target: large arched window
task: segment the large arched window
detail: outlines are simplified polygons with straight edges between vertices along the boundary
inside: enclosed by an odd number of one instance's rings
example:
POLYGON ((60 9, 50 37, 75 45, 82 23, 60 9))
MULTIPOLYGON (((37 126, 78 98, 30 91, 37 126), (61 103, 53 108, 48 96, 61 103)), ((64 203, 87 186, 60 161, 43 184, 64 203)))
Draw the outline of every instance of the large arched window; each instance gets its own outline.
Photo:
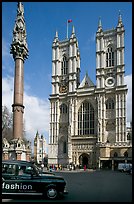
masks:
POLYGON ((94 109, 93 107, 89 102, 85 101, 85 103, 84 101, 79 109, 78 114, 78 135, 81 135, 94 134, 94 109))
POLYGON ((114 53, 112 47, 110 47, 107 49, 106 56, 106 67, 109 67, 114 66, 114 53))
POLYGON ((61 74, 63 75, 67 75, 68 73, 68 62, 66 56, 64 54, 63 58, 61 70, 61 74))

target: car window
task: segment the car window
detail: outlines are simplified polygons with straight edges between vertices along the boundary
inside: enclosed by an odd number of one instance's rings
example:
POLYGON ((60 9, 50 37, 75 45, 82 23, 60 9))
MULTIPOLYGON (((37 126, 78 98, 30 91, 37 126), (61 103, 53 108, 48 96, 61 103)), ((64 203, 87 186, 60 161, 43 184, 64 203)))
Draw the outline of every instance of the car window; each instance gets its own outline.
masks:
POLYGON ((15 169, 15 164, 2 164, 2 174, 10 174, 8 175, 12 174, 10 175, 15 175, 15 171, 16 167, 15 169))
POLYGON ((26 176, 30 176, 32 173, 32 175, 36 175, 36 174, 33 167, 32 166, 18 165, 18 175, 26 176))

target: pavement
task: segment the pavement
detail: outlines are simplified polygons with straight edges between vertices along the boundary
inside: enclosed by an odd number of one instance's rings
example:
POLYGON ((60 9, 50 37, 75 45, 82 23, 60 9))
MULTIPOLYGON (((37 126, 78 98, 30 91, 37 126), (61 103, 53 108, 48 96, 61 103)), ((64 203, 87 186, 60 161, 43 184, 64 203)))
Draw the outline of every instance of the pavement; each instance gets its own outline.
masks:
MULTIPOLYGON (((70 173, 68 172, 72 173, 83 172, 90 172, 97 171, 93 169, 89 169, 83 170, 85 169, 80 169, 70 170, 66 168, 65 168, 61 170, 60 169, 56 170, 52 170, 52 171, 47 170, 48 172, 67 172, 70 173)), ((46 170, 45 170, 45 171, 46 171, 46 170)))

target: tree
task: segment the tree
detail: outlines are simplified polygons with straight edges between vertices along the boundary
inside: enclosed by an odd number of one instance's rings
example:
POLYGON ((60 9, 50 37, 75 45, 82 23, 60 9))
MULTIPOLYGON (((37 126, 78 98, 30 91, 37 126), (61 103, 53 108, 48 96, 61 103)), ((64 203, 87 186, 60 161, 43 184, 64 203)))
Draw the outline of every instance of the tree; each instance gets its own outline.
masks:
POLYGON ((8 138, 8 140, 13 138, 12 134, 13 120, 13 114, 9 112, 8 108, 6 106, 2 106, 2 138, 4 138, 4 136, 7 140, 8 138))

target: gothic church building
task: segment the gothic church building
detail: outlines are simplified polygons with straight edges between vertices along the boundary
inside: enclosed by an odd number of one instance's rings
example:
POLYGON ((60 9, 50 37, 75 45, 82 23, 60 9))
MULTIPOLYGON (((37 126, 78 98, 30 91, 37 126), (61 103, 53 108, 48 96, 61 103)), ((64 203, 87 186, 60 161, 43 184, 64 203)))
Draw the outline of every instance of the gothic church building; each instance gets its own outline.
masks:
POLYGON ((49 98, 50 102, 50 126, 48 156, 48 164, 59 164, 65 166, 71 163, 75 165, 87 166, 87 168, 107 168, 116 169, 119 162, 131 162, 132 158, 132 145, 131 141, 127 139, 126 122, 126 101, 127 87, 124 83, 125 64, 124 63, 124 35, 125 31, 121 15, 119 14, 118 20, 116 28, 108 30, 103 30, 100 18, 96 35, 96 86, 91 80, 87 73, 80 83, 80 52, 77 38, 75 34, 75 30, 73 25, 71 37, 62 41, 59 40, 57 30, 52 47, 52 93, 49 98))

